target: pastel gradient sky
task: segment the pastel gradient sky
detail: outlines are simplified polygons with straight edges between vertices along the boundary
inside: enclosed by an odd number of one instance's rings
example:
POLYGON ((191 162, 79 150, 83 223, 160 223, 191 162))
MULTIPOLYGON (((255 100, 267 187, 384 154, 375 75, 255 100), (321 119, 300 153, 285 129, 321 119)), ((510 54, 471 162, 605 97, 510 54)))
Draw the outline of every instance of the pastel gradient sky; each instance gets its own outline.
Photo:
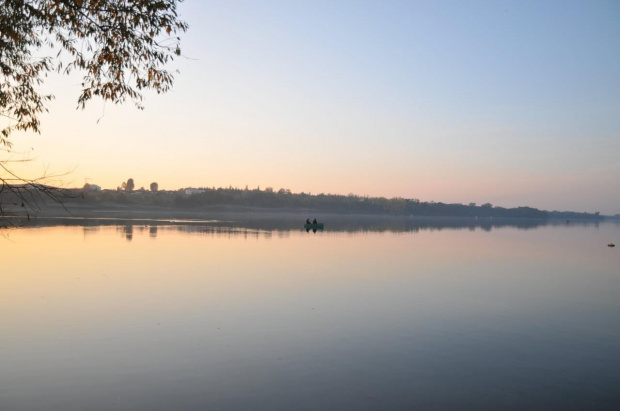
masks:
POLYGON ((191 25, 182 42, 184 57, 172 65, 180 70, 172 93, 145 96, 146 111, 94 101, 83 111, 76 111, 80 77, 50 77, 44 87, 57 95, 42 120, 42 134, 13 134, 15 148, 34 157, 26 172, 35 175, 47 167, 48 174, 70 172, 64 179, 69 186, 83 186, 85 179, 106 188, 115 188, 132 176, 138 188, 156 181, 163 190, 185 187, 220 186, 290 188, 293 192, 330 193, 415 198, 425 201, 490 203, 507 207, 526 205, 542 208, 620 214, 620 1, 206 1, 188 0, 180 6, 181 17, 191 25))

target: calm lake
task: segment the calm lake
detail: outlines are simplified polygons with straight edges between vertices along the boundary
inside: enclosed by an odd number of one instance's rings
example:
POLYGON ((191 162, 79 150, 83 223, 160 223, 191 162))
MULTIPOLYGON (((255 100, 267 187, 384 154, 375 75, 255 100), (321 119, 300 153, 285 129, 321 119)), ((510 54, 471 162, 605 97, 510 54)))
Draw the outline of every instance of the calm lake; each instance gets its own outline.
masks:
POLYGON ((360 225, 327 223, 323 232, 302 231, 303 220, 293 226, 251 222, 244 225, 212 222, 120 225, 113 222, 11 229, 1 239, 4 259, 0 276, 0 410, 560 410, 620 410, 620 247, 610 248, 607 243, 620 243, 620 224, 533 223, 511 224, 391 221, 360 225))

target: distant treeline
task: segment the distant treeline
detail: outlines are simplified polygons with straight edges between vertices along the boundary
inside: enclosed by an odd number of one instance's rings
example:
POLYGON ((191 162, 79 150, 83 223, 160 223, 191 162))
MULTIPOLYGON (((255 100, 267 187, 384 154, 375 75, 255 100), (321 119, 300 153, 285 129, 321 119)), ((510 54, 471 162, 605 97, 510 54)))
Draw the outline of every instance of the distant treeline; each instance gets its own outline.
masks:
POLYGON ((546 211, 530 207, 503 208, 488 203, 480 205, 471 204, 447 204, 439 202, 423 202, 416 199, 373 197, 352 195, 293 193, 285 188, 275 192, 272 188, 260 189, 240 189, 232 188, 215 188, 183 189, 176 191, 162 191, 152 192, 143 190, 130 192, 119 190, 83 191, 69 202, 77 201, 88 203, 110 203, 192 209, 228 207, 237 208, 254 208, 292 210, 315 210, 319 212, 426 216, 483 217, 513 218, 604 219, 599 213, 589 213, 546 211))

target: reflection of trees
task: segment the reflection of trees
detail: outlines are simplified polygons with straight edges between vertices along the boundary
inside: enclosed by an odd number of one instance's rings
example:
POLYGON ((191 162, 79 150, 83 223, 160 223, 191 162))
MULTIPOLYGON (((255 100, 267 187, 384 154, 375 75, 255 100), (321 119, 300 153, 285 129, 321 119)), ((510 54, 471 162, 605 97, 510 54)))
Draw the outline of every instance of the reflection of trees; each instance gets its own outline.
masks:
POLYGON ((116 228, 116 232, 118 233, 128 241, 132 241, 134 233, 134 225, 132 224, 127 224, 123 225, 117 225, 116 228))
POLYGON ((100 232, 101 228, 100 226, 83 226, 83 235, 85 240, 86 238, 86 237, 91 235, 93 234, 97 234, 100 232))
MULTIPOLYGON (((189 220, 150 220, 144 219, 136 220, 84 218, 39 218, 21 222, 22 226, 82 226, 85 236, 105 226, 115 227, 122 236, 131 241, 134 235, 148 235, 153 239, 167 232, 178 232, 193 235, 216 237, 224 235, 230 237, 242 236, 246 238, 270 238, 274 236, 281 238, 289 237, 292 232, 302 232, 306 216, 268 214, 260 215, 239 215, 239 221, 220 220, 193 221, 189 220)), ((489 231, 506 227, 521 229, 535 229, 539 227, 561 225, 567 228, 599 225, 599 221, 571 221, 568 225, 565 220, 479 218, 426 218, 380 217, 352 215, 316 214, 317 219, 325 224, 325 232, 348 232, 353 233, 362 232, 410 232, 450 230, 489 231)), ((602 224, 613 224, 620 225, 619 221, 609 221, 602 224)))
POLYGON ((174 231, 189 234, 193 234, 212 237, 226 236, 233 237, 243 236, 245 238, 271 238, 273 234, 273 231, 260 229, 253 229, 245 227, 221 226, 210 226, 188 225, 176 225, 174 226, 168 226, 160 227, 165 231, 174 231))
POLYGON ((127 225, 123 227, 123 230, 125 234, 125 238, 129 241, 132 241, 133 237, 133 225, 127 225))
MULTIPOLYGON (((156 224, 148 225, 127 223, 123 225, 115 225, 116 231, 129 241, 133 239, 135 235, 147 235, 151 238, 156 238, 163 233, 171 232, 202 236, 217 237, 225 236, 230 237, 237 237, 242 236, 245 238, 272 238, 274 231, 267 230, 261 230, 242 227, 193 225, 189 224, 185 225, 181 224, 170 225, 162 224, 158 225, 156 224)), ((278 234, 279 237, 290 237, 290 231, 283 231, 278 234)), ((84 227, 84 232, 96 231, 91 227, 84 227)), ((101 227, 97 227, 97 232, 101 227)))
POLYGON ((85 235, 91 234, 95 234, 99 232, 101 228, 100 226, 84 226, 83 229, 85 235))
POLYGON ((145 235, 147 232, 150 238, 156 238, 158 233, 158 225, 152 225, 136 224, 128 223, 122 226, 117 226, 117 232, 119 232, 129 241, 133 240, 134 234, 145 235))
MULTIPOLYGON (((417 232, 422 230, 435 231, 450 229, 461 229, 490 231, 495 228, 510 227, 521 229, 532 229, 542 226, 557 224, 556 222, 540 219, 507 219, 442 218, 425 217, 415 218, 361 216, 333 215, 322 216, 318 215, 318 220, 325 222, 325 232, 417 232)), ((238 224, 248 228, 259 230, 272 230, 280 232, 303 230, 303 218, 288 218, 260 218, 243 221, 238 224)))

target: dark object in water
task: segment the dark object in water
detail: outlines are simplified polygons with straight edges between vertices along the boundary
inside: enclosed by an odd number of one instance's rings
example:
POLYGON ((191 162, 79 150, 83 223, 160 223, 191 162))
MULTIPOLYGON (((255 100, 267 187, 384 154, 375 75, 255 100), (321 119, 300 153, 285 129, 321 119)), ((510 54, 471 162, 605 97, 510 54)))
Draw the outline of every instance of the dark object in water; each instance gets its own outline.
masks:
POLYGON ((610 244, 609 242, 608 247, 615 247, 615 244, 611 243, 610 244))
POLYGON ((308 230, 310 229, 314 229, 323 230, 324 226, 324 223, 317 223, 315 224, 304 224, 304 229, 308 230))

